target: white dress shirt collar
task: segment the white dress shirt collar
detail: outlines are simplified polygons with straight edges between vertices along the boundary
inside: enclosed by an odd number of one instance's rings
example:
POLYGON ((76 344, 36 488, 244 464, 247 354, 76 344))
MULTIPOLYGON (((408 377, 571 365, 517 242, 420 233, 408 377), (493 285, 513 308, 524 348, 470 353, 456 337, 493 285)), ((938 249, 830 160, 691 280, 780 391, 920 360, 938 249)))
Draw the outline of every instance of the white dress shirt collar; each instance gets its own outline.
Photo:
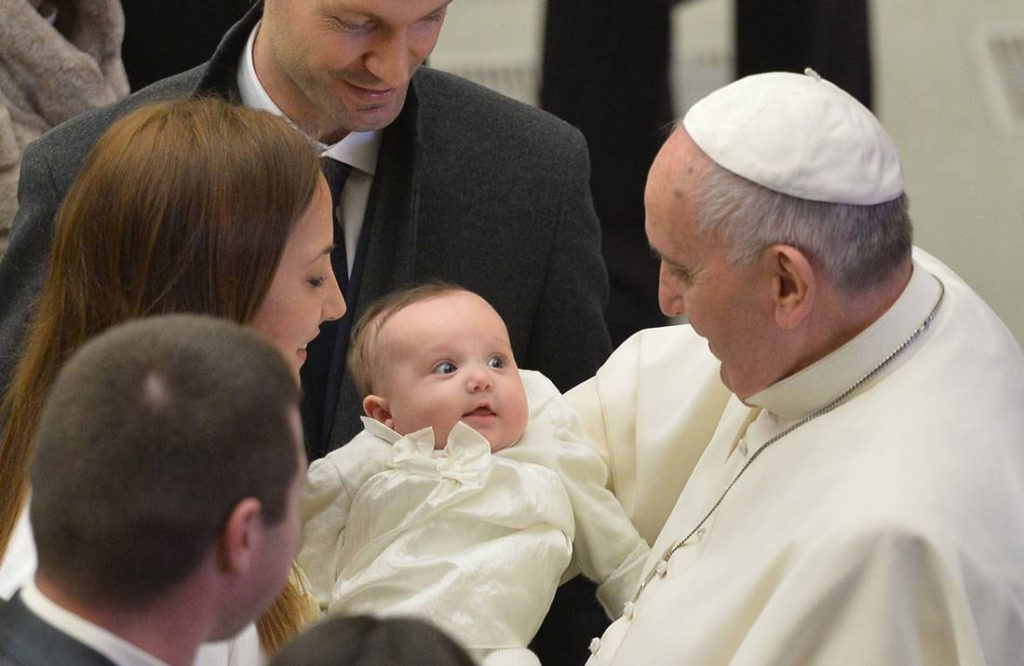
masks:
POLYGON ((940 294, 940 283, 915 261, 910 281, 896 302, 876 321, 840 348, 804 369, 747 398, 745 402, 750 405, 764 408, 784 421, 798 419, 830 403, 870 372, 912 335, 929 315, 940 294))
MULTIPOLYGON (((321 156, 329 157, 342 162, 372 176, 375 172, 381 137, 381 131, 368 131, 364 132, 351 132, 338 142, 328 145, 311 139, 321 156)), ((259 80, 255 68, 253 58, 253 45, 261 23, 257 23, 249 37, 237 71, 237 83, 242 103, 247 107, 264 110, 285 118, 294 126, 296 126, 273 101, 259 80)))
POLYGON ((29 580, 21 589, 21 599, 27 608, 45 622, 84 645, 94 650, 120 666, 167 666, 166 663, 154 657, 112 633, 59 606, 42 594, 35 585, 34 580, 29 580))

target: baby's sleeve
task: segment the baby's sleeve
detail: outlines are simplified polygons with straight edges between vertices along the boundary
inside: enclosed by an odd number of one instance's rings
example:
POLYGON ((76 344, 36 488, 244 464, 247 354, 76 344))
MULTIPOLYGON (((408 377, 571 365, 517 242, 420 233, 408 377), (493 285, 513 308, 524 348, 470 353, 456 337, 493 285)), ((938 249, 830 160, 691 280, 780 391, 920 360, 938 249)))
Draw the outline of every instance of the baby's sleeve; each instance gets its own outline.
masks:
POLYGON ((558 473, 563 482, 574 511, 576 533, 573 545, 573 562, 583 574, 598 584, 598 598, 609 617, 618 618, 624 604, 631 598, 638 584, 650 548, 634 527, 615 495, 606 488, 607 468, 599 453, 587 443, 582 423, 575 411, 548 380, 538 373, 523 373, 531 405, 531 421, 521 442, 507 451, 512 455, 547 467, 558 473))
POLYGON ((364 432, 339 449, 312 463, 307 473, 306 485, 300 502, 301 530, 301 544, 297 561, 309 580, 311 591, 322 610, 326 609, 340 568, 338 560, 342 547, 352 499, 359 489, 371 476, 384 469, 391 447, 386 443, 364 432))

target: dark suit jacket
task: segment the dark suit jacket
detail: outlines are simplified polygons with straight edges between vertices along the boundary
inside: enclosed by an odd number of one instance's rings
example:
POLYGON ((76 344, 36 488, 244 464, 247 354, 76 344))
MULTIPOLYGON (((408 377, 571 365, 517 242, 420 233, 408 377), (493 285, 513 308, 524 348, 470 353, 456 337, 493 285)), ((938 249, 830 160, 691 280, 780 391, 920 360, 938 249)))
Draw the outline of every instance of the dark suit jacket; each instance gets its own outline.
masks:
POLYGON ((22 601, 19 593, 0 607, 0 666, 116 666, 110 660, 55 628, 38 617, 27 608, 22 601))
MULTIPOLYGON (((456 282, 483 295, 506 320, 519 366, 542 371, 564 390, 591 376, 611 350, 603 315, 608 286, 600 251, 600 233, 588 185, 588 154, 581 133, 556 118, 448 74, 422 68, 414 76, 403 112, 384 132, 368 209, 369 243, 358 302, 350 304, 349 316, 358 316, 368 302, 404 284, 434 277, 456 282)), ((43 282, 55 211, 96 139, 113 121, 141 103, 210 92, 237 101, 236 71, 240 54, 261 9, 255 8, 227 34, 209 63, 157 83, 112 106, 72 119, 30 145, 24 153, 19 189, 19 207, 8 250, 0 264, 0 388, 9 385, 27 322, 43 282)), ((341 385, 329 450, 342 445, 360 429, 361 401, 346 372, 341 385)))

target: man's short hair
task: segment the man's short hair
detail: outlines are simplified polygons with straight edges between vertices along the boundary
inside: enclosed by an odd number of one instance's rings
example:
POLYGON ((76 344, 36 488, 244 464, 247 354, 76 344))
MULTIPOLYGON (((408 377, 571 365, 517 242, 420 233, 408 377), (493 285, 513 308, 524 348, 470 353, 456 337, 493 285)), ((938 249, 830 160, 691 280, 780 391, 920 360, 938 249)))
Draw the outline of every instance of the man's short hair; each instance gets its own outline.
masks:
POLYGON ((445 294, 455 292, 470 292, 457 284, 441 281, 431 281, 394 291, 371 303, 355 323, 352 330, 348 362, 351 376, 360 396, 365 397, 375 392, 374 380, 379 381, 383 358, 378 342, 379 332, 387 321, 398 312, 415 303, 432 299, 445 294))
POLYGON ((41 415, 31 469, 30 518, 38 550, 39 570, 68 592, 90 599, 142 606, 187 577, 213 549, 232 511, 246 497, 260 500, 264 523, 274 525, 285 517, 288 491, 301 464, 296 420, 300 392, 290 368, 278 350, 249 328, 210 317, 176 314, 137 320, 111 329, 85 344, 62 369, 41 415))
POLYGON ((698 227, 701 232, 716 231, 732 244, 730 260, 736 263, 748 263, 757 259, 766 248, 774 244, 791 244, 820 262, 838 288, 848 291, 871 288, 883 282, 910 256, 913 235, 906 194, 880 204, 864 205, 819 202, 798 198, 771 190, 735 174, 708 160, 708 167, 701 180, 696 204, 698 227))

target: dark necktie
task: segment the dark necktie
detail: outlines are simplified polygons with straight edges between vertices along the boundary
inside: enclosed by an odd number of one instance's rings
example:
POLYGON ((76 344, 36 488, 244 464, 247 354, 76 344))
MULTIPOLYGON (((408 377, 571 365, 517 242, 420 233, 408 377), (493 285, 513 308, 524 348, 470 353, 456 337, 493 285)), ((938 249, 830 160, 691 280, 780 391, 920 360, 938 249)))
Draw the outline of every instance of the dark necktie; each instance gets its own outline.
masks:
POLYGON ((340 198, 352 166, 328 157, 320 158, 321 167, 330 189, 332 198, 332 207, 334 223, 334 249, 331 254, 331 262, 342 293, 345 296, 348 283, 348 270, 343 221, 339 209, 340 198))
MULTIPOLYGON (((340 360, 340 367, 335 368, 335 352, 339 335, 339 320, 324 322, 320 328, 320 335, 307 345, 307 358, 301 370, 303 393, 302 413, 306 439, 306 447, 310 461, 325 452, 324 439, 326 435, 326 409, 333 410, 334 405, 327 406, 326 400, 332 372, 341 373, 345 359, 340 360)), ((351 303, 349 291, 349 280, 343 224, 338 208, 341 194, 351 169, 349 165, 325 156, 320 160, 323 173, 331 190, 334 225, 334 248, 331 253, 331 265, 341 291, 347 303, 351 303)))

